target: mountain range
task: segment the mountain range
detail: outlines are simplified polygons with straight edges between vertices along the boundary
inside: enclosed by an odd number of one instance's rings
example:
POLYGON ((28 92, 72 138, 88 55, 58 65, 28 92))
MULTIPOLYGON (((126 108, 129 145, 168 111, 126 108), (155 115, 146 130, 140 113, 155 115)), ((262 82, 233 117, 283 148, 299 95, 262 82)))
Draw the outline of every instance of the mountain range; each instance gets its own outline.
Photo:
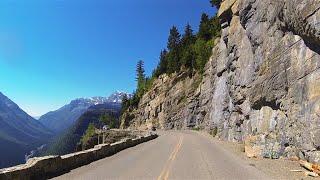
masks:
POLYGON ((46 142, 52 135, 52 131, 47 128, 38 121, 30 116, 25 112, 16 104, 3 94, 0 91, 0 148, 0 168, 25 162, 25 154, 29 151, 46 142))
POLYGON ((104 126, 100 119, 102 115, 108 114, 113 116, 117 122, 114 122, 118 127, 120 123, 119 119, 121 107, 120 101, 113 101, 115 102, 110 102, 102 104, 94 105, 88 108, 76 121, 72 126, 52 140, 44 150, 39 152, 39 156, 48 155, 61 155, 74 152, 76 148, 77 144, 85 133, 88 127, 91 123, 98 127, 104 126))
POLYGON ((123 92, 118 91, 108 96, 110 97, 99 97, 85 98, 81 98, 73 100, 68 104, 55 111, 50 112, 40 117, 39 120, 40 122, 53 131, 57 134, 61 133, 65 130, 72 126, 81 115, 85 112, 86 112, 89 107, 100 104, 116 103, 121 104, 123 96, 131 97, 131 94, 130 94, 123 92))
MULTIPOLYGON (((37 120, 29 115, 10 99, 0 92, 0 168, 2 168, 24 163, 27 158, 32 154, 36 153, 35 151, 43 148, 44 147, 54 147, 50 146, 59 139, 68 136, 63 139, 67 139, 74 134, 78 137, 73 139, 77 143, 87 125, 83 119, 91 118, 93 122, 97 122, 99 114, 111 111, 120 112, 122 99, 125 96, 131 97, 131 95, 127 93, 117 91, 108 97, 79 98, 72 101, 68 104, 55 111, 50 112, 42 116, 37 120), (86 114, 81 118, 80 118, 82 114, 86 114), (96 115, 91 117, 92 113, 96 115), (82 122, 86 125, 84 127, 82 122)), ((61 149, 69 147, 68 143, 58 145, 62 145, 61 149)), ((76 143, 71 143, 70 147, 74 147, 76 143)))

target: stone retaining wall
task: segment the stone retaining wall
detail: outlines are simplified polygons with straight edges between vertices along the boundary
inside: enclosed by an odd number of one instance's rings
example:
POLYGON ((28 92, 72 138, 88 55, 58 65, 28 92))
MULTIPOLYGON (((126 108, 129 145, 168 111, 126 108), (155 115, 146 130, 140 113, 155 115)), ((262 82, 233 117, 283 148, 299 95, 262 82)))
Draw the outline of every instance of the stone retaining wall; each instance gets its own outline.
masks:
POLYGON ((145 136, 134 139, 129 139, 111 144, 106 144, 96 145, 94 148, 74 153, 61 156, 53 156, 39 157, 33 158, 28 160, 26 164, 16 166, 0 170, 0 179, 6 179, 13 180, 17 179, 21 180, 38 179, 45 179, 63 174, 71 170, 90 163, 97 160, 110 156, 118 152, 128 148, 132 147, 141 143, 149 141, 158 137, 159 136, 155 134, 145 136))

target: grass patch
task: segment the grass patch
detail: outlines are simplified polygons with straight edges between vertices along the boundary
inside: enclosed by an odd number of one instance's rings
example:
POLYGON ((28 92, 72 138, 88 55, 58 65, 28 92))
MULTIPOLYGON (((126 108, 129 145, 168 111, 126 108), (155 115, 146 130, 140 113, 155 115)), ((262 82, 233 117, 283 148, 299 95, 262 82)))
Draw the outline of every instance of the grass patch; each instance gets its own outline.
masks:
POLYGON ((196 131, 200 131, 201 130, 200 127, 193 127, 192 130, 196 131))
POLYGON ((214 127, 210 132, 210 133, 214 138, 216 136, 218 132, 218 128, 216 127, 214 127))

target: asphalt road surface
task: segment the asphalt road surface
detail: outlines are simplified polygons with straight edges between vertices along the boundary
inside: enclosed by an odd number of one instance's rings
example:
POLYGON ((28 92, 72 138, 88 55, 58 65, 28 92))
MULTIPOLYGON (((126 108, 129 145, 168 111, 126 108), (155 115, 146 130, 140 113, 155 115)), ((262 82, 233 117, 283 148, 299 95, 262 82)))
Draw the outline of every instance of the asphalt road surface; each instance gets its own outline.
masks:
POLYGON ((85 166, 75 169, 68 173, 58 177, 55 179, 84 179, 88 180, 101 179, 153 179, 158 180, 177 179, 181 180, 196 179, 260 179, 271 179, 267 175, 254 167, 249 165, 249 163, 219 146, 211 139, 196 132, 190 131, 170 131, 160 133, 160 136, 156 139, 136 146, 122 151, 110 157, 97 161, 85 166))

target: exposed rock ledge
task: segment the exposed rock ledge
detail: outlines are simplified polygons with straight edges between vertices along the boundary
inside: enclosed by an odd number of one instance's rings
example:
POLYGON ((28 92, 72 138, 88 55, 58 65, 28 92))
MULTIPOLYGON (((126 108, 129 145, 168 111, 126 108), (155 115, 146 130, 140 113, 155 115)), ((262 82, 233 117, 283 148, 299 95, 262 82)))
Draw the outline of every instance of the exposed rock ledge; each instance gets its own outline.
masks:
POLYGON ((221 139, 236 142, 246 142, 246 149, 249 156, 256 157, 262 157, 277 158, 281 156, 306 159, 312 162, 320 163, 320 23, 320 1, 313 0, 224 0, 218 13, 222 23, 222 34, 212 52, 212 56, 206 66, 206 70, 203 78, 196 76, 191 78, 183 73, 169 76, 163 75, 155 82, 151 91, 144 95, 137 109, 123 116, 122 127, 143 128, 154 126, 165 129, 175 128, 180 129, 195 127, 199 127, 210 131, 221 139))

